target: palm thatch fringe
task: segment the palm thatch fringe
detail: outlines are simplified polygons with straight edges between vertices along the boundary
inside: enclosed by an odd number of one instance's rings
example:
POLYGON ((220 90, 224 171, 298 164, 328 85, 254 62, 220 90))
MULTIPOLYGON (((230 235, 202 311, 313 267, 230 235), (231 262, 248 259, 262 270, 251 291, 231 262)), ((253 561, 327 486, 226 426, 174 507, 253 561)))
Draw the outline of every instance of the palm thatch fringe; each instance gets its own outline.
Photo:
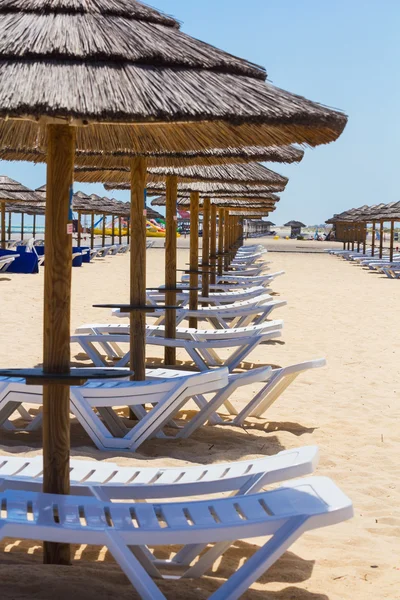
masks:
POLYGON ((271 186, 276 185, 280 188, 287 185, 288 179, 269 169, 258 163, 250 163, 239 165, 222 165, 210 167, 202 167, 200 166, 180 168, 148 168, 149 174, 148 181, 155 182, 164 182, 167 175, 176 175, 181 182, 214 182, 238 184, 268 185, 271 186))
POLYGON ((293 228, 302 227, 306 227, 306 225, 299 221, 293 220, 285 224, 284 223, 284 227, 295 227, 293 228))
MULTIPOLYGON (((276 162, 289 164, 302 161, 305 151, 294 146, 288 146, 254 147, 250 146, 241 148, 219 148, 207 149, 196 152, 162 154, 158 152, 142 154, 135 154, 130 150, 112 153, 77 151, 75 162, 77 166, 96 167, 100 169, 113 168, 130 168, 132 158, 136 156, 143 156, 147 158, 149 168, 156 167, 174 168, 172 167, 208 166, 260 162, 276 162)), ((44 163, 47 159, 46 152, 38 148, 26 151, 9 147, 0 150, 0 160, 23 160, 36 163, 44 163)))
MULTIPOLYGON (((156 123, 149 124, 141 123, 117 125, 106 123, 93 124, 77 128, 76 143, 76 151, 89 151, 112 153, 123 153, 128 150, 139 155, 150 153, 154 148, 163 153, 184 153, 222 147, 226 145, 233 147, 289 145, 293 143, 306 144, 313 146, 334 141, 341 133, 330 126, 329 122, 316 129, 314 125, 289 123, 287 119, 280 120, 278 116, 271 124, 248 124, 236 125, 219 120, 215 121, 156 123)), ((13 148, 17 151, 21 149, 21 157, 28 161, 30 151, 37 148, 46 149, 47 143, 45 121, 35 122, 28 120, 0 121, 0 148, 13 148)))
MULTIPOLYGON (((269 196, 260 197, 256 200, 250 199, 244 196, 240 198, 233 198, 229 197, 225 198, 211 198, 211 203, 221 208, 225 207, 252 208, 264 208, 268 206, 275 205, 275 203, 279 201, 279 197, 274 194, 270 194, 269 196)), ((151 201, 151 206, 166 206, 166 200, 165 196, 159 196, 151 201)), ((183 198, 178 198, 177 203, 177 207, 185 207, 190 205, 190 197, 185 197, 183 198)), ((200 201, 200 207, 202 207, 202 201, 200 201)))

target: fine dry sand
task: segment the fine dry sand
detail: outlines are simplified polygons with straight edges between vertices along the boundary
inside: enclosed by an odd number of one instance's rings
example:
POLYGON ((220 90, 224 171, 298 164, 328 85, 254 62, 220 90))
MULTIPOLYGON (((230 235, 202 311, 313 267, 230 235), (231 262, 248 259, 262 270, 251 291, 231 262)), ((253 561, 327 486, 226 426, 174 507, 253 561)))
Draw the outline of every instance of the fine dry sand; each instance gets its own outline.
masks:
MULTIPOLYGON (((282 338, 274 343, 261 346, 251 355, 249 363, 282 365, 325 356, 329 366, 301 375, 269 411, 266 419, 250 419, 246 428, 206 427, 187 440, 173 441, 150 440, 131 458, 113 453, 99 453, 76 421, 72 425, 72 455, 129 464, 177 465, 243 459, 275 453, 283 449, 313 444, 320 446, 321 458, 318 474, 330 476, 354 500, 355 519, 334 527, 305 534, 243 597, 253 600, 400 600, 400 574, 398 556, 400 531, 399 454, 399 406, 400 290, 399 282, 375 275, 332 256, 317 254, 271 253, 272 270, 286 270, 286 275, 275 280, 273 288, 278 297, 289 300, 288 306, 273 313, 273 318, 282 318, 285 322, 282 338)), ((1 600, 80 600, 135 599, 137 595, 105 549, 86 547, 74 548, 74 567, 45 567, 41 565, 41 543, 4 540, 0 547, 0 594, 1 600)), ((30 366, 40 364, 43 278, 42 270, 39 276, 1 275, 0 286, 2 313, 0 363, 3 367, 30 366)), ((73 271, 73 328, 86 322, 111 322, 108 311, 91 308, 94 303, 127 301, 128 297, 128 255, 107 258, 73 271)), ((215 567, 212 576, 200 580, 161 584, 168 599, 204 599, 253 552, 255 540, 237 543, 215 567)), ((40 433, 0 433, 1 453, 35 455, 41 450, 40 433)), ((164 255, 162 248, 148 250, 148 284, 157 285, 163 281, 164 255)), ((188 261, 188 249, 181 249, 178 256, 181 269, 188 261)), ((82 365, 82 359, 73 347, 73 363, 82 365)), ((234 397, 239 403, 244 400, 243 391, 234 397)), ((295 250, 296 242, 287 242, 295 250)))

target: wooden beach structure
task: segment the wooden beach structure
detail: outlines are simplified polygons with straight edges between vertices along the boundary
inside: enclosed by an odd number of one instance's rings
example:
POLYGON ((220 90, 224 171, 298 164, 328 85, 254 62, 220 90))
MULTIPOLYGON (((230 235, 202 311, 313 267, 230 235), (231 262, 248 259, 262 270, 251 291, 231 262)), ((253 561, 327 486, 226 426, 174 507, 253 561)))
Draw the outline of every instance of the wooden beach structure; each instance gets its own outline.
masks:
MULTIPOLYGON (((40 205, 41 199, 34 191, 3 174, 0 178, 0 218, 1 240, 0 244, 2 249, 6 249, 8 239, 11 239, 11 216, 13 211, 9 209, 14 205, 17 213, 24 214, 23 207, 24 205, 33 207, 33 205, 40 205), (9 235, 7 240, 7 235, 6 212, 10 213, 8 224, 9 235), (16 204, 19 204, 18 209, 16 204)), ((21 217, 21 239, 23 239, 24 231, 24 224, 23 217, 21 217)))
POLYGON ((360 251, 361 245, 365 254, 367 242, 368 224, 372 224, 371 257, 378 256, 382 258, 384 246, 384 239, 385 223, 389 223, 389 257, 391 262, 393 258, 395 226, 399 219, 400 201, 386 204, 382 203, 371 206, 364 205, 358 208, 353 208, 335 215, 325 222, 334 226, 336 240, 343 242, 343 248, 360 251), (379 247, 377 247, 377 233, 379 233, 379 247))
POLYGON ((301 229, 307 226, 300 221, 292 220, 285 224, 284 223, 284 227, 290 227, 291 231, 290 235, 291 239, 295 239, 299 236, 301 235, 301 229))
MULTIPOLYGON (((152 152, 186 152, 221 147, 276 146, 297 143, 313 146, 337 140, 348 121, 344 114, 277 88, 266 82, 266 70, 247 61, 234 57, 183 33, 175 19, 136 1, 117 2, 98 0, 94 3, 65 0, 62 4, 39 0, 17 3, 6 0, 0 6, 0 147, 5 158, 8 149, 13 149, 12 160, 27 160, 39 152, 45 153, 47 168, 46 195, 46 263, 45 267, 43 369, 16 372, 25 375, 27 383, 43 384, 43 488, 45 492, 64 494, 69 493, 69 388, 91 377, 101 378, 117 374, 106 370, 70 370, 71 264, 72 260, 71 215, 72 188, 77 152, 103 152, 118 155, 127 154, 131 187, 131 290, 129 307, 133 353, 130 358, 135 378, 143 380, 145 367, 146 229, 144 202, 147 173, 147 155, 152 152)), ((70 564, 70 554, 68 545, 45 542, 44 562, 70 564)))

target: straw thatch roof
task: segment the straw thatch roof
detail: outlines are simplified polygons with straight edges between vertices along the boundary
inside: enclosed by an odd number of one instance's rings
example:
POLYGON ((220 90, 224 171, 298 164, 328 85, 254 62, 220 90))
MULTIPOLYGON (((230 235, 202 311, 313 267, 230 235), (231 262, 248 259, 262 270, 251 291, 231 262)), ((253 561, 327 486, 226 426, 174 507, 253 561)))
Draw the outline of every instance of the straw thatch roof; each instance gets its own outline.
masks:
POLYGON ((77 149, 88 150, 149 152, 155 148, 173 152, 225 146, 286 145, 295 142, 315 145, 334 141, 342 132, 348 119, 344 114, 265 83, 266 73, 263 68, 219 50, 180 31, 178 22, 133 0, 3 0, 0 5, 0 118, 4 119, 0 124, 1 147, 25 151, 47 148, 47 130, 42 123, 67 121, 77 125, 77 149))
POLYGON ((284 227, 306 227, 306 225, 299 221, 292 220, 285 224, 284 227))
MULTIPOLYGON (((162 153, 157 151, 142 154, 147 158, 149 167, 163 167, 194 166, 198 165, 209 166, 224 164, 234 164, 254 162, 268 162, 291 163, 300 162, 304 156, 304 150, 291 146, 254 147, 250 146, 242 148, 216 148, 184 153, 162 153)), ((96 167, 100 169, 122 167, 129 168, 132 158, 138 155, 127 149, 123 152, 116 152, 112 153, 87 151, 76 151, 75 162, 77 166, 96 167)), ((0 160, 24 160, 37 163, 46 162, 46 151, 37 148, 31 151, 17 150, 11 147, 2 149, 0 146, 0 160)))
MULTIPOLYGON (((129 203, 106 197, 101 197, 95 194, 88 195, 81 191, 78 191, 73 194, 73 210, 82 212, 120 216, 127 217, 130 213, 130 203, 129 203)), ((36 190, 36 194, 40 195, 43 200, 43 207, 46 196, 46 184, 36 190)), ((161 216, 157 212, 157 218, 161 216)))
POLYGON ((389 205, 381 203, 381 204, 371 206, 365 205, 357 208, 353 208, 343 212, 335 215, 330 219, 325 222, 328 224, 332 224, 340 222, 346 223, 344 222, 353 223, 362 221, 366 222, 370 221, 379 220, 379 215, 385 211, 389 206, 389 208, 393 205, 389 205))
POLYGON ((6 212, 11 213, 23 214, 32 215, 41 215, 39 216, 45 215, 45 204, 40 202, 36 203, 26 202, 21 203, 15 202, 17 203, 11 202, 6 204, 6 212))
MULTIPOLYGON (((261 198, 261 197, 255 200, 246 198, 244 197, 235 199, 233 198, 211 198, 211 204, 215 204, 219 208, 237 208, 243 210, 248 208, 255 209, 267 209, 274 206, 279 201, 279 197, 273 194, 261 198)), ((152 206, 166 206, 166 200, 165 196, 159 196, 151 201, 152 206)), ((189 196, 184 198, 178 198, 177 203, 178 207, 190 207, 190 200, 189 196)), ((202 210, 203 204, 200 200, 199 206, 202 210)))
POLYGON ((18 182, 4 175, 0 177, 0 201, 17 202, 26 202, 37 203, 41 201, 41 199, 34 191, 30 189, 18 182))
POLYGON ((148 169, 148 180, 156 182, 165 182, 166 176, 175 174, 180 182, 214 182, 242 184, 264 185, 275 186, 280 189, 288 184, 288 179, 258 163, 249 163, 247 164, 223 165, 209 167, 199 166, 172 168, 161 167, 148 169))
MULTIPOLYGON (((244 185, 224 183, 213 183, 200 182, 196 183, 178 183, 178 197, 186 196, 192 192, 199 192, 200 196, 205 197, 210 197, 244 195, 264 196, 280 190, 279 186, 262 186, 244 185)), ((166 183, 151 183, 147 184, 147 190, 149 195, 153 195, 160 192, 165 192, 166 188, 166 183)), ((129 184, 114 184, 109 182, 103 185, 108 190, 116 189, 121 190, 131 189, 129 184)))
MULTIPOLYGON (((179 183, 178 190, 185 191, 199 191, 206 192, 210 189, 216 191, 212 188, 206 188, 207 184, 213 183, 236 184, 240 185, 249 184, 260 186, 267 185, 272 189, 282 191, 288 183, 288 179, 258 163, 250 163, 246 164, 237 164, 210 166, 173 167, 149 167, 147 174, 147 186, 149 190, 165 190, 166 177, 170 175, 177 175, 179 183), (202 183, 199 189, 195 188, 198 183, 202 183)), ((74 172, 74 177, 76 181, 87 183, 104 182, 107 189, 130 189, 130 169, 125 167, 120 168, 116 167, 103 169, 96 167, 85 167, 77 166, 74 172)))

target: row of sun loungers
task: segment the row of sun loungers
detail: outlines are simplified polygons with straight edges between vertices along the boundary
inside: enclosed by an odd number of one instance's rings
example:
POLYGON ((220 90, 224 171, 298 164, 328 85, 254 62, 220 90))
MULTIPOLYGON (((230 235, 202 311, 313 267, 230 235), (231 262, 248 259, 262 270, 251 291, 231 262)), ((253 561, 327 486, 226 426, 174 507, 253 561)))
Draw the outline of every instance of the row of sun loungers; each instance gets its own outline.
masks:
MULTIPOLYGON (((141 597, 146 600, 166 599, 157 582, 163 579, 201 578, 237 539, 260 538, 259 548, 209 597, 215 600, 232 600, 238 598, 306 531, 338 523, 352 517, 352 503, 330 479, 312 475, 318 464, 318 448, 304 447, 259 459, 214 465, 200 465, 175 468, 141 467, 120 467, 113 463, 71 460, 71 496, 45 494, 41 492, 43 466, 41 458, 0 456, 1 537, 106 546, 141 597), (180 546, 179 551, 161 559, 155 549, 165 545, 180 546)), ((176 340, 165 339, 165 312, 161 305, 152 316, 156 322, 147 325, 147 345, 173 346, 187 351, 199 372, 165 368, 147 369, 145 381, 92 381, 70 390, 70 411, 100 450, 133 453, 150 438, 185 439, 204 426, 228 425, 242 427, 248 418, 261 418, 298 376, 310 369, 323 367, 324 359, 276 368, 262 366, 243 371, 234 370, 258 344, 271 342, 282 333, 283 321, 268 319, 271 312, 287 303, 274 300, 267 288, 278 274, 264 273, 263 248, 255 246, 240 249, 228 272, 221 276, 207 299, 208 306, 193 311, 188 308, 188 292, 178 293, 176 340), (207 329, 195 329, 182 326, 190 316, 206 323, 207 329), (197 408, 182 422, 179 416, 189 400, 197 408), (241 390, 248 402, 237 404, 232 394, 241 390), (130 407, 129 418, 121 413, 121 407, 130 407)), ((23 429, 28 432, 41 426, 42 386, 26 386, 24 379, 0 377, 0 428, 10 431, 23 429), (39 408, 34 416, 26 409, 28 404, 39 408)), ((70 340, 97 366, 128 364, 130 327, 123 322, 112 324, 87 324, 78 328, 70 340)), ((164 301, 166 295, 150 289, 146 298, 153 305, 164 301)), ((122 321, 128 315, 114 312, 122 321)))
POLYGON ((372 250, 368 249, 365 253, 352 250, 328 250, 329 253, 347 260, 358 264, 363 267, 381 274, 383 274, 392 279, 400 279, 400 253, 398 252, 394 253, 391 260, 389 253, 386 249, 381 258, 376 253, 372 256, 372 250))

